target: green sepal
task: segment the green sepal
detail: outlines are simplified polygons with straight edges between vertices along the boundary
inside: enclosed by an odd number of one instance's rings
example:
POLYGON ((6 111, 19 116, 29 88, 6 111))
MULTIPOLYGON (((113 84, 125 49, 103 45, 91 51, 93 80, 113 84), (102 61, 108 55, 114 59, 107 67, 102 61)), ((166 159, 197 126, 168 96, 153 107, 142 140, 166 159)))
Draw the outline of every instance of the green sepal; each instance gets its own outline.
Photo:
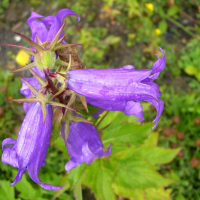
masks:
POLYGON ((30 69, 36 66, 37 65, 33 62, 23 67, 12 72, 10 73, 14 73, 26 70, 30 69))
POLYGON ((36 72, 31 69, 30 70, 30 71, 39 84, 43 87, 47 86, 49 84, 45 81, 43 81, 45 80, 41 78, 36 72))

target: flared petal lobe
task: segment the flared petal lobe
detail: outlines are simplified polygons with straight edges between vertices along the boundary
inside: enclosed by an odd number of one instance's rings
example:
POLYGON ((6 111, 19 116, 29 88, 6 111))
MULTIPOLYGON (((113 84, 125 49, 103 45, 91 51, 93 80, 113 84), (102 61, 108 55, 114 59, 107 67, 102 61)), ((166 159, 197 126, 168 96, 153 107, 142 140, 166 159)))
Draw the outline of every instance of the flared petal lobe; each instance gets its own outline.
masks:
MULTIPOLYGON (((111 146, 111 144, 107 152, 103 152, 103 145, 96 129, 93 125, 81 122, 72 122, 70 125, 69 133, 66 146, 69 154, 71 158, 70 159, 66 164, 65 167, 65 171, 69 171, 78 165, 83 164, 81 163, 85 162, 89 165, 95 158, 110 155, 112 151, 111 146)), ((62 128, 61 131, 63 139, 64 139, 64 124, 62 124, 62 128)))
POLYGON ((133 115, 139 118, 139 122, 143 120, 143 114, 142 107, 139 101, 146 101, 154 105, 158 112, 155 121, 156 122, 153 128, 157 124, 164 105, 162 101, 158 99, 162 95, 157 84, 152 82, 154 80, 158 77, 159 73, 164 69, 165 65, 165 58, 164 51, 160 48, 163 57, 158 59, 153 65, 152 70, 135 70, 133 66, 128 65, 118 69, 81 69, 69 71, 69 77, 67 81, 67 87, 72 90, 81 95, 85 96, 88 102, 89 103, 95 106, 106 110, 115 111, 121 111, 128 115, 133 115), (155 73, 152 76, 151 73, 155 73))
MULTIPOLYGON (((36 18, 40 18, 44 17, 34 12, 31 13, 31 15, 27 21, 27 22, 30 27, 32 34, 32 39, 35 43, 36 41, 36 34, 42 42, 47 41, 52 41, 58 31, 61 27, 62 26, 62 22, 65 17, 73 15, 77 17, 78 21, 80 20, 80 16, 71 10, 66 8, 59 11, 56 15, 57 16, 48 16, 41 20, 41 21, 36 18)), ((63 35, 63 30, 60 36, 60 37, 60 39, 63 35)), ((65 43, 64 40, 63 43, 65 43)))
POLYGON ((13 166, 18 168, 18 172, 16 177, 12 185, 14 186, 21 178, 24 172, 27 170, 32 180, 39 184, 42 187, 48 190, 58 190, 64 186, 59 187, 47 184, 41 182, 38 176, 40 168, 44 165, 46 155, 48 148, 51 132, 53 113, 51 104, 46 106, 47 114, 44 126, 43 123, 43 116, 41 108, 39 103, 34 103, 28 111, 25 117, 20 130, 18 134, 18 137, 16 141, 12 139, 8 138, 3 141, 2 146, 3 149, 2 160, 5 164, 9 164, 13 166), (12 146, 5 147, 5 145, 14 145, 12 146))

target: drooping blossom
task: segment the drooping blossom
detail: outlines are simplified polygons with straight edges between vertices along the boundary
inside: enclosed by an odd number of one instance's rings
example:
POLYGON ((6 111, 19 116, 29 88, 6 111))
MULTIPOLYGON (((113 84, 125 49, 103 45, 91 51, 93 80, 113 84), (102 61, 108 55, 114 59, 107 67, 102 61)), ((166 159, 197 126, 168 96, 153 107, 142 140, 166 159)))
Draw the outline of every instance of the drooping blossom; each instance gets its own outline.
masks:
MULTIPOLYGON (((100 138, 98 133, 96 127, 90 124, 85 123, 81 122, 71 122, 70 124, 69 133, 66 145, 69 156, 71 157, 65 166, 65 170, 68 171, 85 162, 89 164, 96 158, 104 156, 108 156, 112 153, 111 144, 109 147, 108 151, 106 152, 103 151, 103 145, 100 138)), ((62 124, 61 133, 64 140, 65 140, 64 125, 65 124, 62 124)))
POLYGON ((140 101, 145 101, 155 106, 157 110, 157 116, 153 122, 156 122, 153 127, 154 128, 157 124, 160 116, 163 110, 164 105, 163 101, 158 98, 162 95, 157 84, 153 82, 158 76, 160 72, 164 69, 165 65, 165 58, 164 51, 160 48, 162 54, 162 58, 160 58, 156 55, 158 59, 153 65, 152 70, 145 69, 141 70, 135 70, 134 66, 128 65, 118 69, 83 69, 73 70, 68 72, 69 76, 67 82, 67 87, 77 93, 86 97, 87 102, 99 108, 112 111, 121 111, 127 115, 133 115, 139 118, 139 121, 143 121, 143 110, 140 101))
POLYGON ((16 141, 10 138, 5 139, 2 143, 2 147, 3 153, 1 159, 3 163, 11 165, 14 167, 18 168, 18 172, 12 184, 10 184, 14 186, 17 182, 21 180, 22 176, 25 172, 27 170, 32 180, 37 183, 43 188, 49 190, 57 190, 62 188, 63 186, 57 187, 59 186, 55 186, 48 184, 46 184, 41 181, 38 176, 40 168, 45 164, 45 160, 49 144, 50 137, 51 133, 52 121, 53 114, 51 105, 46 105, 47 114, 44 126, 43 123, 43 115, 39 103, 34 103, 28 111, 25 117, 20 130, 18 134, 18 137, 16 141), (14 145, 10 146, 6 147, 6 145, 14 145))

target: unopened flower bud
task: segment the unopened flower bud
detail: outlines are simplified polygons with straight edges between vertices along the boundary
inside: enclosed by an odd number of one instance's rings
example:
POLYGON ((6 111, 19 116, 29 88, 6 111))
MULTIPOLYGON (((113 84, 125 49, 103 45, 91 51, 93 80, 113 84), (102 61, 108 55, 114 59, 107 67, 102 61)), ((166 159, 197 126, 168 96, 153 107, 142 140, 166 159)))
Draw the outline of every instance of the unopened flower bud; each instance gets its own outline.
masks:
POLYGON ((55 51, 47 50, 46 51, 42 51, 36 54, 34 58, 35 64, 40 70, 42 70, 48 68, 51 70, 52 70, 55 64, 56 60, 56 56, 55 51))

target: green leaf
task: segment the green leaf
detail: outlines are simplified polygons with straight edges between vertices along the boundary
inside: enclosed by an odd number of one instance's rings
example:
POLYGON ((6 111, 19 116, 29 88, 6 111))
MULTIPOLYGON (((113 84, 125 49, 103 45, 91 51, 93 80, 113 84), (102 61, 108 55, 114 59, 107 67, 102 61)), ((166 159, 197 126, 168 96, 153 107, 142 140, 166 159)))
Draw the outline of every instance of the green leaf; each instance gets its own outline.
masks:
POLYGON ((184 196, 180 194, 176 196, 175 200, 186 200, 184 196))
POLYGON ((167 31, 168 24, 167 23, 165 20, 163 20, 159 22, 158 27, 161 31, 163 33, 167 31))
POLYGON ((108 45, 113 45, 119 43, 121 39, 121 37, 113 36, 114 35, 109 35, 109 36, 105 38, 104 42, 108 45))
MULTIPOLYGON (((99 127, 100 128, 102 128, 112 122, 118 122, 131 123, 135 122, 133 123, 138 123, 139 125, 139 122, 136 122, 134 121, 138 119, 132 115, 128 116, 123 113, 118 111, 114 112, 110 111, 106 116, 106 117, 101 123, 99 127)), ((101 120, 104 115, 105 115, 106 111, 104 112, 100 115, 98 122, 97 120, 97 123, 101 120)))
POLYGON ((177 14, 178 12, 178 11, 177 7, 173 6, 172 6, 168 9, 167 14, 167 15, 171 17, 177 14))
POLYGON ((165 190, 163 188, 159 189, 153 188, 147 188, 149 189, 145 189, 145 196, 144 200, 171 200, 170 194, 165 190))
POLYGON ((170 195, 167 191, 161 188, 161 189, 152 188, 142 189, 133 189, 125 188, 125 187, 114 184, 112 184, 112 187, 116 194, 117 194, 126 198, 133 198, 135 200, 171 200, 170 195))
POLYGON ((14 187, 8 184, 10 184, 10 181, 2 180, 0 180, 0 199, 5 200, 13 200, 15 199, 14 194, 14 187))
POLYGON ((146 148, 151 147, 155 147, 157 145, 159 133, 157 132, 152 132, 144 142, 145 143, 140 146, 145 148, 146 146, 146 148))
POLYGON ((141 200, 145 199, 143 197, 143 190, 141 189, 135 189, 127 188, 121 185, 118 185, 114 183, 113 182, 112 187, 113 189, 116 194, 122 196, 126 198, 133 198, 135 200, 141 200))
POLYGON ((182 148, 172 149, 167 149, 160 147, 148 147, 144 148, 140 148, 137 150, 139 154, 143 156, 143 157, 147 159, 147 161, 153 165, 158 164, 165 164, 171 162, 175 157, 181 149, 182 148))
POLYGON ((111 157, 114 163, 115 163, 115 167, 118 168, 117 176, 116 177, 114 181, 116 185, 120 185, 130 189, 135 188, 144 188, 153 187, 158 188, 165 187, 174 182, 173 180, 162 177, 159 173, 155 171, 151 165, 140 156, 134 148, 130 148, 126 150, 115 154, 116 157, 111 157))
POLYGON ((65 144, 64 139, 63 141, 62 137, 61 137, 57 138, 57 140, 55 141, 55 145, 68 159, 69 157, 65 144))
POLYGON ((85 170, 88 166, 86 163, 82 163, 84 164, 79 165, 70 171, 69 174, 68 179, 70 183, 72 189, 73 189, 76 183, 81 177, 83 174, 85 170))
POLYGON ((190 65, 185 68, 184 69, 185 73, 189 75, 195 75, 197 72, 197 68, 191 65, 190 65))
POLYGON ((136 146, 137 146, 143 143, 144 141, 150 133, 151 131, 152 124, 146 124, 142 126, 124 123, 119 123, 119 122, 117 123, 112 123, 109 127, 104 130, 104 135, 103 133, 102 141, 104 145, 109 145, 110 143, 117 144, 121 143, 122 144, 130 144, 136 146))
POLYGON ((85 172, 82 179, 82 183, 88 187, 93 191, 95 196, 97 200, 115 200, 115 196, 113 192, 111 187, 111 183, 113 179, 115 172, 115 168, 112 164, 112 163, 107 160, 103 159, 98 159, 89 166, 85 172))
POLYGON ((200 80, 200 71, 198 71, 195 75, 196 78, 199 82, 200 80))

